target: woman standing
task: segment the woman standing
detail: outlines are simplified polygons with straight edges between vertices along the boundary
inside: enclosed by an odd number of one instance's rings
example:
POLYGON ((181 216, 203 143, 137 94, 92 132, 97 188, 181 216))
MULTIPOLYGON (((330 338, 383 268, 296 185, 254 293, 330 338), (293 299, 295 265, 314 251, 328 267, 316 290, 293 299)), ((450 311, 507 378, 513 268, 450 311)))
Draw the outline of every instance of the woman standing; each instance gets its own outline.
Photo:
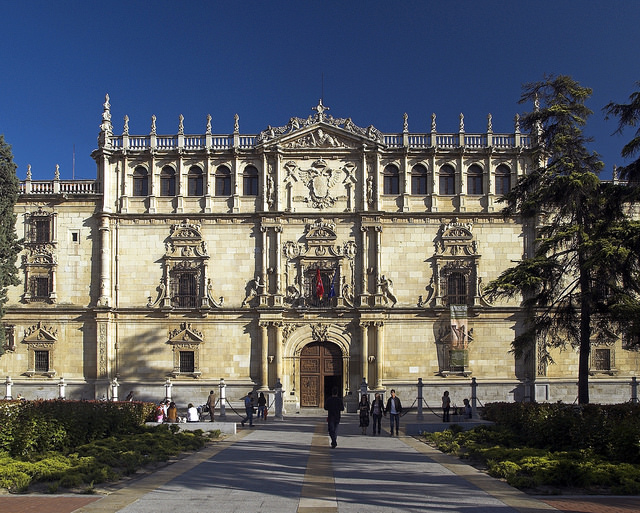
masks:
POLYGON ((370 406, 367 394, 363 394, 360 401, 358 406, 359 410, 359 418, 360 422, 359 424, 362 429, 362 434, 365 435, 369 424, 370 406))
POLYGON ((442 397, 443 418, 443 422, 449 422, 450 420, 450 410, 451 402, 448 391, 445 391, 442 397))
POLYGON ((370 412, 373 418, 373 436, 377 435, 376 434, 376 427, 377 429, 377 434, 380 435, 381 433, 381 421, 384 411, 384 404, 380 394, 376 392, 374 399, 372 403, 370 412))

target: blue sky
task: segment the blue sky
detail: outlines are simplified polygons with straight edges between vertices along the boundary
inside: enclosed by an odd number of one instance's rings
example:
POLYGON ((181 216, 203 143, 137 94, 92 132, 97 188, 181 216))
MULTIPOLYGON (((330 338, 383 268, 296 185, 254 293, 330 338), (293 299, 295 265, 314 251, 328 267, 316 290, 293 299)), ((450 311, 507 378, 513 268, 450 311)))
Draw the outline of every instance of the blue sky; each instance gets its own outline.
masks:
POLYGON ((538 0, 534 1, 316 1, 272 2, 80 1, 24 1, 3 2, 1 28, 0 131, 12 148, 20 180, 26 177, 27 164, 31 164, 34 179, 51 179, 58 163, 63 179, 96 177, 96 167, 89 154, 95 149, 105 93, 110 93, 114 131, 121 134, 124 114, 130 117, 130 134, 149 134, 151 115, 156 114, 158 134, 176 134, 179 114, 185 117, 185 133, 204 133, 207 113, 213 116, 213 133, 231 133, 234 113, 239 113, 241 133, 257 133, 268 125, 284 126, 291 116, 307 117, 322 94, 334 117, 349 117, 359 126, 373 125, 384 132, 400 132, 406 111, 411 132, 428 132, 432 111, 437 114, 438 132, 457 132, 460 112, 464 113, 467 133, 485 131, 487 114, 492 112, 494 132, 512 132, 514 115, 531 107, 517 104, 523 83, 541 80, 545 73, 567 74, 595 91, 588 104, 594 112, 585 131, 596 139, 591 148, 603 157, 606 178, 614 164, 624 164, 619 151, 632 135, 612 136, 616 121, 605 121, 601 109, 609 101, 626 102, 640 78, 637 32, 640 21, 639 0, 593 1, 538 0))

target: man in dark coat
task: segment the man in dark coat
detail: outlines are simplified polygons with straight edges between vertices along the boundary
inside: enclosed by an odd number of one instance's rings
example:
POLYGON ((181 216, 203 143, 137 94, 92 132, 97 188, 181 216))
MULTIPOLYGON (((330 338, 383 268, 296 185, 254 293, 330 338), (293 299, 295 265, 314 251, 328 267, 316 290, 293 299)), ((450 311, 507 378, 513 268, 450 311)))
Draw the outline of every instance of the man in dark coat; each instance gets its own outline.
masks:
POLYGON ((389 412, 390 418, 390 436, 393 436, 394 428, 395 423, 395 433, 397 437, 398 435, 400 414, 402 413, 402 406, 400 400, 396 395, 393 389, 390 392, 391 395, 388 400, 386 405, 385 414, 389 412))
POLYGON ((327 417, 329 435, 331 439, 331 447, 334 448, 337 446, 337 430, 340 420, 342 411, 344 411, 344 404, 342 398, 338 397, 338 391, 337 387, 333 387, 331 397, 327 398, 325 402, 324 409, 328 412, 327 417))

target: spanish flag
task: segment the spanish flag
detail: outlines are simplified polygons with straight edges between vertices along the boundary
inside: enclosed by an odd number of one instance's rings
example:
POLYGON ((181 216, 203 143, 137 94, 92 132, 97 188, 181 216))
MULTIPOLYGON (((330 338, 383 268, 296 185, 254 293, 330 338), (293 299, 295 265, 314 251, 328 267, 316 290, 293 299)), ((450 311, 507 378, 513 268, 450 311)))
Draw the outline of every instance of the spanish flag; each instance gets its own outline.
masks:
POLYGON ((322 300, 324 293, 324 288, 321 275, 320 270, 321 269, 317 268, 316 281, 316 295, 318 299, 322 300))

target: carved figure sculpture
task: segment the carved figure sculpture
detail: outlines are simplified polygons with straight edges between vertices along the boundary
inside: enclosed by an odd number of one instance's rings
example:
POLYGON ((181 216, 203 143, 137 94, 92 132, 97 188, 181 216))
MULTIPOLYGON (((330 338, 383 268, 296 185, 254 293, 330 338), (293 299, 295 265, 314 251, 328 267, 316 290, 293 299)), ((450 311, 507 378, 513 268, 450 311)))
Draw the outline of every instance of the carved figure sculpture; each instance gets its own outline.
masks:
POLYGON ((250 281, 247 287, 247 294, 245 298, 242 302, 241 307, 245 307, 249 305, 250 301, 256 297, 260 294, 264 292, 265 284, 261 279, 260 275, 256 275, 255 279, 250 281))
POLYGON ((397 299, 393 292, 393 284, 392 280, 385 277, 385 275, 382 275, 379 283, 383 296, 385 300, 385 303, 392 302, 392 308, 397 303, 397 299))

